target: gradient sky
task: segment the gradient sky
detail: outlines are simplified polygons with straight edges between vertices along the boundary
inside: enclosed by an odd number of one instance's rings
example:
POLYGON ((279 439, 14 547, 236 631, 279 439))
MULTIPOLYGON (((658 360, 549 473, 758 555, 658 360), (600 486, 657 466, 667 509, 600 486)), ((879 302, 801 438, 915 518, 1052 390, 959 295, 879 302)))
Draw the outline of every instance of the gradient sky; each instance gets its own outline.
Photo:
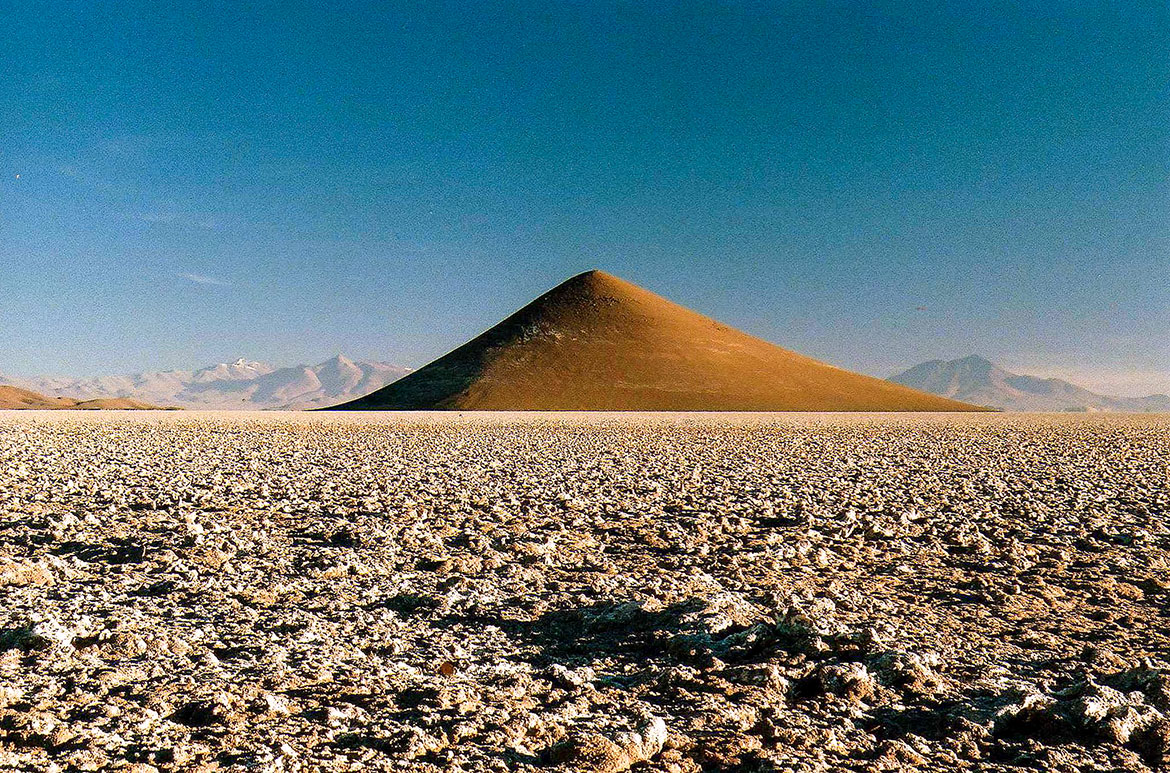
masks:
POLYGON ((568 275, 597 266, 748 331, 831 363, 884 376, 925 359, 980 353, 1021 370, 1073 376, 1088 386, 1129 394, 1170 390, 1170 7, 1164 0, 1043 2, 417 2, 18 2, 0 12, 0 373, 85 375, 195 366, 242 356, 284 364, 319 361, 337 352, 417 366, 472 336, 568 275))

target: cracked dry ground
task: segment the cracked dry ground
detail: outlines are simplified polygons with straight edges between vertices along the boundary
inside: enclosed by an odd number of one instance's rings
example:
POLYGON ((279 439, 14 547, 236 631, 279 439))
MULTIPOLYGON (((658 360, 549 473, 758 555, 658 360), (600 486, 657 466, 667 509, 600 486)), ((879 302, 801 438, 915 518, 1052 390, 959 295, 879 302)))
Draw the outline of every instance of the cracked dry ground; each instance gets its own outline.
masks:
POLYGON ((1149 417, 958 415, 659 416, 76 414, 9 414, 0 424, 0 768, 22 770, 590 770, 619 771, 1148 770, 1170 760, 1170 653, 1167 649, 1170 419, 1149 417))

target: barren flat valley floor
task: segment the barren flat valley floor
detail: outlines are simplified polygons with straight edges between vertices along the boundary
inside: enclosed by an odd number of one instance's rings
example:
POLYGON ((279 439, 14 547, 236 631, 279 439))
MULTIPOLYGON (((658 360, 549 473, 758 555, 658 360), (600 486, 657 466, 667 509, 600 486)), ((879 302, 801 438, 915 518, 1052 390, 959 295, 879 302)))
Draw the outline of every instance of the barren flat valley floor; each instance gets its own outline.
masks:
POLYGON ((0 770, 512 771, 1148 770, 1170 762, 1170 418, 1149 416, 945 414, 300 414, 7 412, 0 422, 0 770))

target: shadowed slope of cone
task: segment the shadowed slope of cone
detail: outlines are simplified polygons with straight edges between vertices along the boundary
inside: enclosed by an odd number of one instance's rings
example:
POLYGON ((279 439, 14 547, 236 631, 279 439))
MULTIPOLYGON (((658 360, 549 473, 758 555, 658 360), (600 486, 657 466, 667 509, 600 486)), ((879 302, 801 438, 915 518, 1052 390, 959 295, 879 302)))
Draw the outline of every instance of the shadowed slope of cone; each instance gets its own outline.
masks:
POLYGON ((361 399, 336 407, 349 410, 574 410, 711 411, 859 410, 926 411, 979 410, 969 405, 830 366, 755 338, 603 272, 590 271, 565 281, 486 332, 421 369, 361 399))

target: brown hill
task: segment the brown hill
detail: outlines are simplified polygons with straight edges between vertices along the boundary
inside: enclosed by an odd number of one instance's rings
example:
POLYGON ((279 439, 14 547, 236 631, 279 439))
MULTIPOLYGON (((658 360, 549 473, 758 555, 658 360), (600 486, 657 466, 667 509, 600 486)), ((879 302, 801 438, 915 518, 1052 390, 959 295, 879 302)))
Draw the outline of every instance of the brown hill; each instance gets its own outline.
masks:
POLYGON ((72 408, 82 410, 175 410, 170 408, 165 408, 141 401, 129 398, 96 398, 87 400, 76 401, 72 408))
POLYGON ((45 409, 61 410, 66 409, 93 410, 159 410, 159 407, 135 400, 122 398, 95 399, 81 401, 64 397, 49 397, 23 388, 7 385, 0 385, 0 410, 15 409, 24 409, 28 410, 45 409))
POLYGON ((73 401, 66 398, 58 398, 48 397, 35 392, 18 387, 6 385, 0 385, 0 409, 45 409, 68 408, 73 401))
POLYGON ((348 410, 550 410, 785 411, 963 411, 978 408, 828 365, 745 334, 601 271, 590 271, 565 281, 481 335, 421 369, 365 397, 337 407, 348 410))

